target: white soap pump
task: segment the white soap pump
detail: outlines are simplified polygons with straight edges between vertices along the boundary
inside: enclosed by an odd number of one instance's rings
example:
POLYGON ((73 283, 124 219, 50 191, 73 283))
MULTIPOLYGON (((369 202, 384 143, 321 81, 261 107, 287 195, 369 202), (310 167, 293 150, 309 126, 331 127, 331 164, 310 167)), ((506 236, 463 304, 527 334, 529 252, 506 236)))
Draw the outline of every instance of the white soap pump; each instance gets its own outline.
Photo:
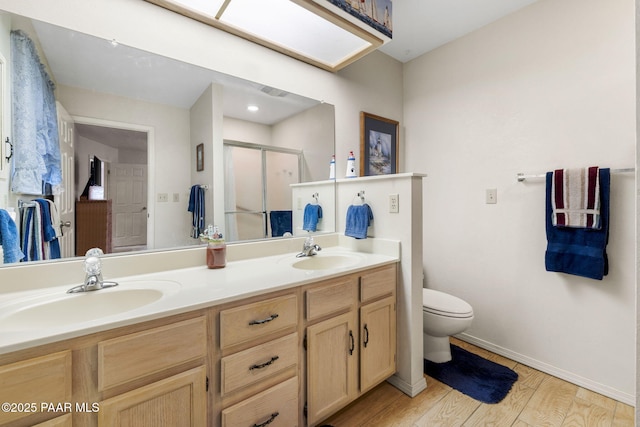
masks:
POLYGON ((335 155, 332 155, 332 157, 330 161, 330 169, 329 178, 330 180, 334 180, 335 178, 335 155))
POLYGON ((346 178, 354 178, 356 177, 355 158, 353 151, 350 151, 349 154, 347 161, 346 178))

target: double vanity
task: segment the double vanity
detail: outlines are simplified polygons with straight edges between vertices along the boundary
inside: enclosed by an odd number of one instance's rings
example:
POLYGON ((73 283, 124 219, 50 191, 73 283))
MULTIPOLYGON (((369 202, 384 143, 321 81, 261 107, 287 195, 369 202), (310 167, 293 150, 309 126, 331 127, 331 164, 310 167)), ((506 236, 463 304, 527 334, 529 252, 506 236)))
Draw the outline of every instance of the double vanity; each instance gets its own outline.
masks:
MULTIPOLYGON (((297 258, 295 252, 233 260, 224 269, 208 270, 205 265, 115 278, 119 286, 86 293, 66 294, 67 285, 0 294, 0 383, 0 426, 163 426, 314 426, 396 372, 396 302, 399 249, 381 251, 356 251, 344 246, 325 247, 315 256, 297 258)), ((199 248, 200 254, 204 265, 204 248, 199 248)))

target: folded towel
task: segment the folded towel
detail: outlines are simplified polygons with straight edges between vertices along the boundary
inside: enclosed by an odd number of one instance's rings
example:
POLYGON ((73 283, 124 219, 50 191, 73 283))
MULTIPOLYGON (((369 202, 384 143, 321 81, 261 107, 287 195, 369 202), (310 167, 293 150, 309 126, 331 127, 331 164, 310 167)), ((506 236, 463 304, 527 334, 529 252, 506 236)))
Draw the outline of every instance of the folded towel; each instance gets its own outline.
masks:
POLYGON ((610 187, 610 169, 599 169, 600 206, 600 229, 584 228, 557 227, 553 225, 552 216, 552 196, 553 172, 548 172, 546 176, 546 232, 548 244, 545 254, 545 265, 547 271, 562 272, 599 280, 608 274, 608 259, 606 251, 608 241, 610 187))
POLYGON ((322 219, 322 209, 320 205, 316 204, 307 204, 304 209, 303 218, 303 230, 316 232, 317 228, 318 222, 321 217, 322 219))
POLYGON ((553 171, 552 190, 552 221, 554 226, 561 227, 588 228, 600 229, 601 225, 600 206, 599 167, 589 167, 577 169, 561 169, 553 171))
POLYGON ((197 239, 204 229, 205 215, 205 208, 204 189, 199 185, 193 185, 190 191, 190 195, 188 205, 188 211, 192 213, 192 226, 191 237, 197 239))
POLYGON ((346 218, 345 236, 349 236, 358 239, 363 239, 367 237, 367 230, 373 217, 372 211, 368 204, 360 205, 352 205, 348 207, 346 218))
POLYGON ((4 263, 14 263, 19 261, 25 257, 21 250, 18 230, 16 224, 7 211, 3 209, 0 209, 0 244, 3 250, 3 259, 4 263))
POLYGON ((281 236, 287 232, 292 233, 292 211, 288 210, 283 210, 279 211, 270 211, 270 217, 271 233, 272 237, 277 237, 281 236))

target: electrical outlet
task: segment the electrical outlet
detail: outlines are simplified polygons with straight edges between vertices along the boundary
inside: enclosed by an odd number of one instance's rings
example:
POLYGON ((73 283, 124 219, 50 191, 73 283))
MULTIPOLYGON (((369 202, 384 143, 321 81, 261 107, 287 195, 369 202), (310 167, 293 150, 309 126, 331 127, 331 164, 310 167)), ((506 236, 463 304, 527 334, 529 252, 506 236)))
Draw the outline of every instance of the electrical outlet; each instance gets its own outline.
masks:
POLYGON ((389 197, 389 212, 392 213, 398 213, 399 211, 399 195, 397 194, 390 194, 389 197))
POLYGON ((497 189, 486 189, 486 204, 497 204, 497 189))
POLYGON ((168 193, 158 193, 157 196, 157 202, 168 202, 168 193))

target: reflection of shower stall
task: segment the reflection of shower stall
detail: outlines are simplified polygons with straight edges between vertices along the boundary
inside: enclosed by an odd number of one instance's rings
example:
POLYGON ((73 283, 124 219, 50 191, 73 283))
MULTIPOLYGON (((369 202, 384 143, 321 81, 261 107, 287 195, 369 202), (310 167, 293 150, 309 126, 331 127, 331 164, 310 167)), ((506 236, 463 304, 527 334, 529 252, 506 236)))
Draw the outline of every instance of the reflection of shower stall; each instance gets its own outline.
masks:
POLYGON ((291 184, 302 182, 303 156, 302 151, 278 147, 232 141, 224 141, 225 187, 225 228, 228 241, 259 239, 269 237, 281 236, 287 229, 292 213, 291 184))

